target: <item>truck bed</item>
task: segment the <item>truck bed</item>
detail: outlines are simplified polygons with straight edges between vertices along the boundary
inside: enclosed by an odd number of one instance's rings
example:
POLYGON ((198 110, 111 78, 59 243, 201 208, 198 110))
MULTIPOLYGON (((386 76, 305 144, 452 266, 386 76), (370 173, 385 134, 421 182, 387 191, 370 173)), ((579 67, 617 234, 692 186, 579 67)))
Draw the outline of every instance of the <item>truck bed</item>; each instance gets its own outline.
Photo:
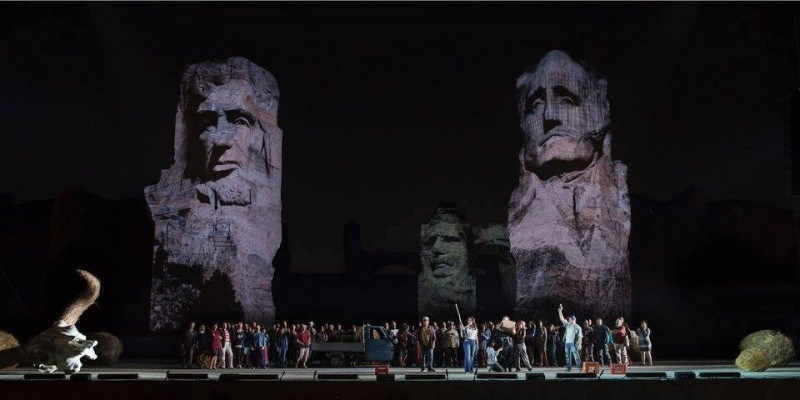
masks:
POLYGON ((358 342, 313 342, 311 346, 312 351, 327 352, 358 352, 362 353, 365 351, 365 347, 364 343, 358 342))

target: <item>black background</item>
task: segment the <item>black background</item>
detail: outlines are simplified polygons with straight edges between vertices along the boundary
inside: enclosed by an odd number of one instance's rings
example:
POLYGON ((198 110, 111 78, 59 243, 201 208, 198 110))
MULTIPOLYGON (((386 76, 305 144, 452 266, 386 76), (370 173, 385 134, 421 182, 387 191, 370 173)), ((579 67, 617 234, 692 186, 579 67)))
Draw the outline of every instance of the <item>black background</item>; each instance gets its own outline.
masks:
POLYGON ((283 203, 293 250, 293 271, 340 272, 342 224, 350 219, 361 223, 366 249, 413 251, 418 247, 418 226, 440 199, 456 202, 476 222, 504 222, 508 198, 516 183, 520 132, 513 99, 515 78, 549 49, 562 48, 595 65, 609 76, 611 95, 614 157, 629 165, 631 194, 664 201, 693 185, 710 199, 745 199, 788 210, 781 101, 798 85, 791 4, 457 4, 3 4, 0 17, 0 133, 0 181, 16 202, 55 197, 64 189, 76 188, 111 199, 140 196, 144 187, 158 181, 159 170, 171 165, 175 109, 181 72, 188 63, 240 54, 272 71, 282 88, 278 123, 285 130, 283 203))

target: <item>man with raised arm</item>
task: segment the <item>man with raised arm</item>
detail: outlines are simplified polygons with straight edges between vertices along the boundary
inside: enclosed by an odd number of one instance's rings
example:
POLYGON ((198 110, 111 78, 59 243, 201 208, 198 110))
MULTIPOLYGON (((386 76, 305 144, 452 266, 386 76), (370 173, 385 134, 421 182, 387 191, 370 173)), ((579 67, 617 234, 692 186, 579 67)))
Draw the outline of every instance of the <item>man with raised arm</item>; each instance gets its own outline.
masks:
POLYGON ((563 317, 563 305, 560 304, 558 310, 559 317, 564 326, 565 331, 564 334, 563 339, 565 346, 565 355, 566 371, 569 372, 571 371, 573 356, 576 361, 576 367, 580 368, 581 363, 581 359, 578 352, 580 352, 583 334, 580 326, 576 324, 576 318, 574 315, 570 316, 568 320, 563 317))

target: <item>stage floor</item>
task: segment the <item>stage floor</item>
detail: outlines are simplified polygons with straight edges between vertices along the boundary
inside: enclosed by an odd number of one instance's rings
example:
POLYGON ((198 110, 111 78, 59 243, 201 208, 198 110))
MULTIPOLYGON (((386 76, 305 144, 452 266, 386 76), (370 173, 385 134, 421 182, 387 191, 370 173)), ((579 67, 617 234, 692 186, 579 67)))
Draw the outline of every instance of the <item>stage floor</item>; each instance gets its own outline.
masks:
MULTIPOLYGON (((221 374, 278 374, 282 381, 306 381, 315 380, 315 374, 357 374, 357 381, 375 381, 374 367, 339 368, 311 367, 307 369, 287 368, 247 369, 218 369, 213 371, 199 368, 182 368, 180 365, 162 360, 122 360, 114 367, 85 367, 80 373, 92 374, 92 378, 97 378, 97 374, 110 374, 137 373, 140 380, 162 381, 167 379, 167 372, 178 373, 203 372, 208 374, 210 380, 218 380, 221 374)), ((705 372, 740 372, 732 363, 721 360, 680 360, 658 362, 653 366, 642 367, 637 365, 628 367, 628 372, 665 372, 668 379, 673 379, 675 371, 692 371, 698 374, 705 372)), ((741 379, 800 379, 800 362, 795 362, 786 367, 772 368, 764 372, 741 372, 741 379)), ((447 381, 471 381, 482 382, 472 373, 467 374, 461 368, 438 368, 435 374, 445 374, 447 381)), ((0 371, 0 381, 23 380, 25 374, 39 373, 35 368, 23 367, 14 370, 0 371)), ((394 374, 396 382, 406 380, 405 375, 421 375, 419 368, 391 368, 390 373, 394 374)), ((534 368, 532 372, 543 373, 547 380, 556 379, 556 374, 566 372, 564 367, 534 368)), ((627 378, 623 375, 612 375, 605 367, 602 374, 596 379, 603 380, 630 380, 643 378, 627 378)), ((517 380, 525 380, 527 370, 514 374, 517 380)), ((477 373, 487 373, 486 368, 480 368, 477 373)), ((573 368, 573 372, 581 372, 573 368)))
POLYGON ((392 369, 395 381, 377 381, 373 368, 328 368, 207 371, 198 369, 182 369, 177 364, 145 360, 121 362, 112 368, 85 368, 82 373, 91 374, 91 380, 26 380, 23 375, 42 376, 32 368, 23 368, 11 371, 0 371, 0 398, 4 400, 21 399, 104 399, 117 400, 168 399, 215 400, 226 399, 315 400, 322 398, 357 400, 390 400, 413 399, 460 400, 509 399, 544 400, 573 400, 577 398, 670 400, 677 399, 715 399, 738 400, 794 398, 800 390, 800 363, 759 373, 742 373, 741 378, 703 378, 698 375, 703 372, 739 372, 729 361, 663 361, 652 367, 631 367, 628 372, 665 372, 668 378, 631 378, 604 372, 599 378, 581 379, 563 379, 555 377, 564 368, 536 368, 533 372, 543 373, 545 379, 526 380, 525 373, 512 374, 508 380, 481 379, 460 369, 441 369, 434 373, 421 374, 417 368, 392 369), (220 379, 220 373, 255 374, 269 374, 278 379, 268 380, 220 379), (166 379, 168 371, 174 373, 204 372, 209 374, 207 379, 182 380, 166 379), (136 380, 100 380, 98 374, 123 374, 139 374, 136 380), (352 380, 321 380, 319 374, 351 374, 352 380), (673 379, 676 371, 694 371, 697 379, 673 379), (426 376, 437 380, 417 380, 418 376, 426 376))

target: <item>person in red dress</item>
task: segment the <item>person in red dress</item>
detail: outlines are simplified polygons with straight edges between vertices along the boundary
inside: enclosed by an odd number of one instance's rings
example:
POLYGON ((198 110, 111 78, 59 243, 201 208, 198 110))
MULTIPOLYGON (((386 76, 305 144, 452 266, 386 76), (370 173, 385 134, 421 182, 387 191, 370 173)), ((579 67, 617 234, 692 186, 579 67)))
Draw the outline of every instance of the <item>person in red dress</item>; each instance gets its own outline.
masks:
POLYGON ((307 368, 306 363, 307 362, 310 349, 311 341, 311 335, 308 329, 306 324, 302 324, 299 332, 297 333, 296 340, 299 351, 298 352, 298 357, 295 365, 298 368, 307 368))
POLYGON ((212 370, 217 368, 217 364, 220 359, 222 359, 222 336, 218 328, 218 324, 213 324, 209 334, 210 347, 214 355, 211 365, 212 370))

